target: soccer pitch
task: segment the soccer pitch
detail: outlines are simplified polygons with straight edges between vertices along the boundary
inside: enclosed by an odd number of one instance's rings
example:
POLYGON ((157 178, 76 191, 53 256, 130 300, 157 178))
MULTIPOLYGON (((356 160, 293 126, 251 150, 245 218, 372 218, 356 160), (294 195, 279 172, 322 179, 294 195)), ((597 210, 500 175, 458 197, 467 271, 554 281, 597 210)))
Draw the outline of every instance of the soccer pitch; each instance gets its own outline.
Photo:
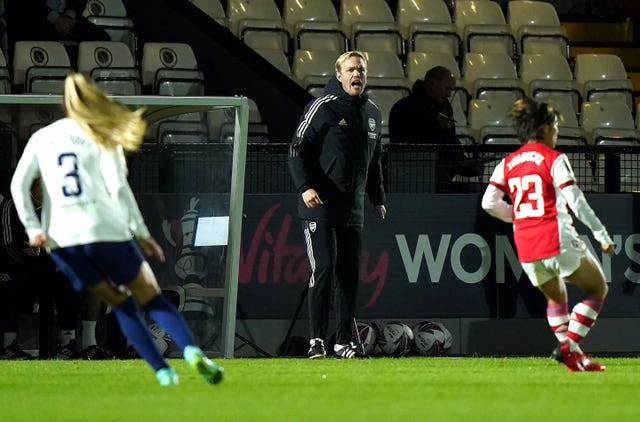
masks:
POLYGON ((597 421, 637 421, 640 416, 637 394, 640 383, 640 358, 603 358, 608 370, 603 373, 569 373, 563 366, 548 358, 440 358, 378 358, 365 360, 249 359, 218 360, 225 368, 225 380, 220 385, 212 386, 206 384, 180 360, 171 361, 181 376, 180 385, 166 389, 157 385, 153 373, 142 360, 82 361, 0 361, 0 408, 3 421, 128 421, 147 422, 170 421, 317 421, 338 420, 361 421, 533 421, 550 420, 597 421))

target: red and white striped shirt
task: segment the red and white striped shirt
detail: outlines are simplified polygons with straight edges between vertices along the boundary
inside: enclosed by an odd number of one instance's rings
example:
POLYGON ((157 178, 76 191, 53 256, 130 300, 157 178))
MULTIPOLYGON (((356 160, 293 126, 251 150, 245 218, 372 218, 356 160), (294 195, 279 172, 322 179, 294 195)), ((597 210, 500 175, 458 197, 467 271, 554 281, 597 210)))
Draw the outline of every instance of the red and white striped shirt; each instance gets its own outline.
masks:
POLYGON ((602 243, 613 243, 602 224, 586 201, 582 193, 576 184, 576 178, 566 155, 541 143, 530 143, 523 146, 503 159, 496 167, 490 179, 490 185, 483 198, 482 205, 489 213, 504 220, 513 222, 514 240, 520 262, 530 262, 560 254, 564 244, 578 238, 569 211, 569 207, 583 223, 592 230, 596 239, 602 243), (502 199, 503 193, 508 193, 511 198, 512 206, 508 206, 502 199))

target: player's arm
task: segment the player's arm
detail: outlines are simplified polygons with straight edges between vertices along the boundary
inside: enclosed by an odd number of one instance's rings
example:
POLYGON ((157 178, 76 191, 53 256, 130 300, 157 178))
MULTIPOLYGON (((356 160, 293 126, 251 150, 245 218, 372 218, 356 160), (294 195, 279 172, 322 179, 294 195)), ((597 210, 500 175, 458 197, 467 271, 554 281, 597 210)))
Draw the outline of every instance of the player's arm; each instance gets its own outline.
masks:
POLYGON ((481 205, 486 212, 492 216, 510 224, 513 218, 512 209, 512 205, 505 201, 504 198, 506 190, 504 180, 504 159, 496 167, 491 177, 490 182, 482 198, 481 205))
POLYGON ((552 175, 554 182, 560 189, 562 195, 566 201, 570 209, 579 220, 592 231, 594 237, 601 245, 603 249, 613 249, 607 247, 614 245, 606 229, 588 203, 583 193, 577 185, 573 171, 567 157, 563 154, 557 159, 552 168, 552 175))

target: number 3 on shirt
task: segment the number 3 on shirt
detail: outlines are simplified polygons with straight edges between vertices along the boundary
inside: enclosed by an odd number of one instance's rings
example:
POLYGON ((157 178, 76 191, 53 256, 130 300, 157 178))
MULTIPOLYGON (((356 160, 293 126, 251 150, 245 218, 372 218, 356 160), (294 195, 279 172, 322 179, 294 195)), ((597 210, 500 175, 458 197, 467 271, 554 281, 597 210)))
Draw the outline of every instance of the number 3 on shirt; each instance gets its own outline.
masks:
POLYGON ((82 192, 82 187, 80 181, 78 170, 78 159, 76 153, 63 153, 58 156, 58 166, 62 168, 63 171, 67 171, 64 175, 64 184, 62 187, 63 194, 67 197, 74 196, 79 196, 82 192))
POLYGON ((508 179, 509 188, 513 196, 513 200, 514 218, 519 219, 530 217, 540 217, 544 215, 544 203, 542 187, 542 180, 540 176, 536 174, 532 174, 521 177, 516 177, 508 179))

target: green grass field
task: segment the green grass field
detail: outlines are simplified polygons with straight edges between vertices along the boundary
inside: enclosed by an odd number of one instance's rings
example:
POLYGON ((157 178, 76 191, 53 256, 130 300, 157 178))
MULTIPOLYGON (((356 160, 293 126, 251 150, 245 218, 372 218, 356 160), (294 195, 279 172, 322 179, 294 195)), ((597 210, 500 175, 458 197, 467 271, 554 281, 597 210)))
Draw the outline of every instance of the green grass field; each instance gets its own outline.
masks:
POLYGON ((220 360, 226 370, 224 383, 216 386, 207 385, 180 360, 171 360, 181 377, 180 386, 162 388, 157 385, 152 372, 142 360, 118 361, 36 361, 26 362, 0 361, 0 421, 125 421, 148 422, 171 421, 322 421, 330 420, 373 421, 637 421, 640 416, 638 393, 640 385, 640 358, 604 358, 608 370, 603 373, 570 373, 561 365, 547 358, 442 358, 382 358, 365 360, 247 359, 220 360))

